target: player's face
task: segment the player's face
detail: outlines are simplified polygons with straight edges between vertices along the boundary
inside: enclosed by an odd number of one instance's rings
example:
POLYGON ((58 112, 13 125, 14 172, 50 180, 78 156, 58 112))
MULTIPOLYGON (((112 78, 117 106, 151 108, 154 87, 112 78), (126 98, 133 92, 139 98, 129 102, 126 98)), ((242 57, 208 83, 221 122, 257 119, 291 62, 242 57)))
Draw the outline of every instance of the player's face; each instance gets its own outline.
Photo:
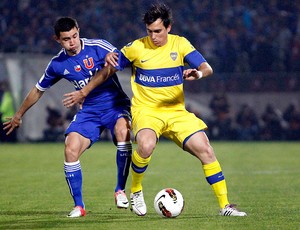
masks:
POLYGON ((169 33, 171 29, 171 25, 166 28, 165 27, 161 19, 157 19, 156 21, 149 25, 146 25, 147 33, 150 38, 152 42, 155 46, 162 46, 166 44, 168 40, 168 33, 169 33))
POLYGON ((81 45, 79 33, 79 29, 78 29, 75 27, 69 31, 64 32, 60 32, 60 37, 56 39, 67 52, 70 56, 73 56, 77 54, 81 51, 81 45))

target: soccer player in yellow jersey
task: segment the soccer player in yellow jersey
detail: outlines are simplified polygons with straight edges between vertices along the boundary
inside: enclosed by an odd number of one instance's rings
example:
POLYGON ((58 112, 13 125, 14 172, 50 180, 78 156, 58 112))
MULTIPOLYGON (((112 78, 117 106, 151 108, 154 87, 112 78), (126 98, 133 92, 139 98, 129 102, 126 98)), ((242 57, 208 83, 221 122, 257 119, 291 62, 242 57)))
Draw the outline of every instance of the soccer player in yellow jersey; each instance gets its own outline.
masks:
POLYGON ((159 3, 151 6, 144 16, 144 21, 148 36, 136 40, 122 48, 120 53, 109 53, 106 58, 107 62, 111 64, 107 66, 95 75, 88 85, 79 91, 65 94, 64 105, 68 107, 82 101, 93 88, 103 82, 113 73, 118 70, 122 70, 126 66, 131 65, 133 72, 131 78, 131 83, 133 94, 131 111, 132 115, 132 129, 137 143, 137 147, 132 156, 131 174, 132 172, 131 204, 133 212, 140 216, 147 214, 147 208, 144 201, 142 181, 153 152, 160 136, 162 135, 175 142, 179 147, 195 156, 201 162, 207 182, 211 185, 220 207, 220 216, 246 216, 246 213, 238 210, 228 200, 226 182, 219 163, 204 131, 207 127, 203 121, 185 109, 183 87, 183 80, 196 80, 207 77, 213 73, 212 68, 203 57, 190 43, 186 38, 170 34, 172 19, 171 10, 164 4, 159 3), (191 69, 184 69, 185 63, 189 65, 191 69))

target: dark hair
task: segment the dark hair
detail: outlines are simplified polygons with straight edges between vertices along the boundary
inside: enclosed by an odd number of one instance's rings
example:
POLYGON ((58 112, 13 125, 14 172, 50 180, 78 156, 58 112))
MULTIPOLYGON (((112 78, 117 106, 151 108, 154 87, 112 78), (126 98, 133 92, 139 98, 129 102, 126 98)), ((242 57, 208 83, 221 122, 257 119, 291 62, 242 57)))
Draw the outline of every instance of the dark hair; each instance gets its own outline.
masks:
POLYGON ((144 16, 143 21, 146 25, 149 25, 156 21, 156 20, 160 18, 162 21, 165 28, 167 28, 173 22, 172 13, 171 9, 165 4, 163 3, 155 3, 157 4, 152 4, 151 6, 146 12, 144 16))
POLYGON ((76 19, 74 19, 70 17, 61 17, 63 18, 59 18, 54 25, 54 31, 56 36, 59 37, 60 37, 60 32, 64 32, 69 31, 75 27, 78 29, 79 27, 77 22, 76 19))

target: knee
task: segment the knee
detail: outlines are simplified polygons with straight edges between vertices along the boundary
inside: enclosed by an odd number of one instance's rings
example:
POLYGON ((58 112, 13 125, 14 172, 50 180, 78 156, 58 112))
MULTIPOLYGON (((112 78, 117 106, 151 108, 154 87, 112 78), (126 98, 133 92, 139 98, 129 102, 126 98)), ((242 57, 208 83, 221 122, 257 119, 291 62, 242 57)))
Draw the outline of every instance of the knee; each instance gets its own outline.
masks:
POLYGON ((138 144, 138 152, 141 157, 146 158, 150 157, 154 150, 156 145, 156 142, 149 140, 147 141, 143 141, 139 143, 138 144))
POLYGON ((75 162, 79 160, 79 155, 75 148, 71 147, 73 146, 68 143, 66 143, 65 146, 65 161, 68 162, 75 162))
POLYGON ((116 126, 114 132, 115 132, 115 136, 118 142, 119 141, 126 141, 130 140, 130 130, 127 126, 123 125, 124 126, 116 126))
POLYGON ((206 143, 203 148, 203 151, 206 156, 210 158, 215 157, 214 151, 212 146, 208 143, 206 143))
POLYGON ((199 156, 198 154, 198 158, 199 158, 201 162, 205 164, 214 162, 216 159, 214 151, 212 147, 208 142, 207 144, 203 145, 202 150, 201 149, 199 156))

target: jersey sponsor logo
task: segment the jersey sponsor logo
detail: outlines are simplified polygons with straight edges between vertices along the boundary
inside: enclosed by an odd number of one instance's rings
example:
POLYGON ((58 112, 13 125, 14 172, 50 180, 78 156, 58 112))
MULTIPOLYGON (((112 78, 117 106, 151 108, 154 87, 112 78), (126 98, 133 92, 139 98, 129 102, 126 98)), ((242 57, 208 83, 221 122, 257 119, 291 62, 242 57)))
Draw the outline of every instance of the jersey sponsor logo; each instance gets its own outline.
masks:
POLYGON ((171 59, 174 61, 177 59, 178 53, 176 52, 171 52, 170 55, 171 59))
POLYGON ((85 79, 77 81, 77 80, 70 81, 73 83, 73 84, 76 90, 77 89, 81 89, 85 86, 87 85, 91 78, 85 78, 85 79))
POLYGON ((92 69, 94 66, 94 62, 92 57, 91 57, 87 59, 83 59, 84 66, 88 69, 92 69))
POLYGON ((178 85, 180 82, 180 78, 179 74, 175 73, 177 74, 170 76, 149 76, 141 74, 138 75, 136 79, 136 82, 146 86, 151 86, 160 87, 167 86, 178 85))
POLYGON ((183 67, 176 67, 174 68, 169 68, 154 70, 147 70, 138 68, 136 69, 135 82, 138 84, 149 87, 163 87, 179 85, 183 83, 182 73, 183 69, 183 67))
POLYGON ((81 66, 80 65, 76 65, 75 67, 74 65, 74 68, 76 72, 80 72, 81 70, 81 66))
POLYGON ((141 63, 147 62, 149 59, 145 60, 141 60, 141 63))

